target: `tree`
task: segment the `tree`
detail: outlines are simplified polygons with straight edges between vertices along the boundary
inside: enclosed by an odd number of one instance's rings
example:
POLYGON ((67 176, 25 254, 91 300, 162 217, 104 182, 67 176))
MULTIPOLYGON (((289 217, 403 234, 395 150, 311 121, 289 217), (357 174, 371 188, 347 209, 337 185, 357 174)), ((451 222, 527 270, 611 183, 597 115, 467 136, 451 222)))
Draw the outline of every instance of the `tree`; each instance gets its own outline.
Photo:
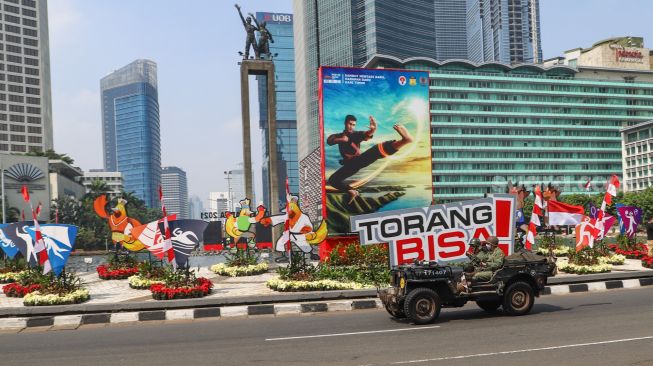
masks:
POLYGON ((54 151, 55 150, 49 149, 44 152, 40 151, 31 151, 25 154, 25 155, 30 156, 43 156, 53 160, 61 160, 71 165, 74 164, 74 159, 73 159, 66 154, 59 154, 54 151))

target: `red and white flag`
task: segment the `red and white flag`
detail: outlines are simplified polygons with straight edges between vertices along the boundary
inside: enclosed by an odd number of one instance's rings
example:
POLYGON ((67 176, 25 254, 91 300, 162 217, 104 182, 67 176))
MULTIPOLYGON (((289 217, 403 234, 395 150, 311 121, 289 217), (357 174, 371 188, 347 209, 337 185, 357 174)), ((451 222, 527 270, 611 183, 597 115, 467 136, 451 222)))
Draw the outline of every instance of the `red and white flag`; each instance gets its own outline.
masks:
POLYGON ((36 209, 36 218, 38 219, 41 213, 42 209, 42 204, 40 201, 36 209))
POLYGON ((585 210, 582 206, 575 206, 567 204, 557 201, 548 201, 548 207, 549 225, 576 225, 582 222, 585 210))
POLYGON ((539 216, 542 215, 543 196, 542 195, 541 187, 538 185, 535 189, 535 198, 532 213, 525 244, 525 249, 531 250, 533 245, 535 241, 535 237, 537 233, 537 227, 541 226, 541 224, 539 216))
POLYGON ((591 188, 591 179, 592 178, 588 179, 584 186, 586 191, 589 191, 591 188))
POLYGON ((168 218, 163 198, 163 193, 162 188, 163 187, 159 186, 159 196, 161 203, 163 213, 164 235, 164 241, 163 250, 165 254, 166 252, 168 262, 171 263, 174 269, 177 269, 177 264, 175 260, 174 247, 173 249, 171 238, 171 232, 169 226, 168 218))
POLYGON ((615 175, 613 175, 608 183, 608 186, 600 209, 597 216, 597 221, 603 221, 605 214, 606 207, 612 204, 612 197, 615 197, 617 194, 617 188, 619 188, 620 184, 618 177, 615 175))

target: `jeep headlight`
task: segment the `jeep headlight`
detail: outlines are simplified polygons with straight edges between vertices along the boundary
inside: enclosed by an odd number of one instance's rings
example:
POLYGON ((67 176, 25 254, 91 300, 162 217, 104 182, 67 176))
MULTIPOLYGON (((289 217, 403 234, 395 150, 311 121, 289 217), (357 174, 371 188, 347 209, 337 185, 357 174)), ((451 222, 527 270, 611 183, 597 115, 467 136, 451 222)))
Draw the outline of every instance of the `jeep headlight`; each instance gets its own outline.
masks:
POLYGON ((403 277, 401 277, 399 282, 399 286, 402 290, 405 286, 406 282, 405 283, 405 278, 403 277))

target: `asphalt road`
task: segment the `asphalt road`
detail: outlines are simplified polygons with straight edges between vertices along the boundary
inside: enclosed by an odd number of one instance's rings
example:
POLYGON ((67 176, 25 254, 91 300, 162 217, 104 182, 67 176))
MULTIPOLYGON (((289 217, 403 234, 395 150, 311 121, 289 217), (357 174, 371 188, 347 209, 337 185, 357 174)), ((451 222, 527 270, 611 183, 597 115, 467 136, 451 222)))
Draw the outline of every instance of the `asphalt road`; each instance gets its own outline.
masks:
POLYGON ((368 310, 300 316, 243 318, 165 323, 139 323, 134 325, 84 326, 76 330, 45 331, 29 329, 17 334, 0 334, 0 365, 122 365, 330 365, 593 365, 653 365, 653 288, 539 297, 531 314, 520 318, 486 314, 473 303, 459 309, 444 309, 438 322, 429 326, 417 326, 391 319, 384 310, 368 310))

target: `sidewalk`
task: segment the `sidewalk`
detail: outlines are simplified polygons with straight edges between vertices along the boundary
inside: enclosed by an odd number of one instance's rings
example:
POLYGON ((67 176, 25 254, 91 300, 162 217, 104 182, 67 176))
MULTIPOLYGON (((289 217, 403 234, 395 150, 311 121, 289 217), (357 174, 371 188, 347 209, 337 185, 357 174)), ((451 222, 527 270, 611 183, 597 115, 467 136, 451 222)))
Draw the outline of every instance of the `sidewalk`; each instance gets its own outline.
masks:
MULTIPOLYGON (((333 309, 348 310, 379 307, 378 301, 370 300, 376 297, 376 289, 282 293, 271 290, 264 285, 266 281, 276 276, 273 271, 261 275, 244 277, 226 277, 215 275, 206 268, 200 268, 198 275, 211 279, 214 284, 213 293, 205 298, 161 301, 153 300, 148 290, 136 290, 129 287, 127 280, 100 280, 96 272, 87 272, 80 275, 91 292, 91 300, 85 303, 75 305, 24 307, 21 298, 9 298, 0 293, 0 330, 14 319, 21 324, 29 324, 30 317, 33 324, 40 324, 38 320, 47 318, 51 321, 62 316, 72 316, 80 321, 84 317, 90 319, 104 319, 106 323, 114 322, 110 319, 130 319, 130 321, 140 321, 143 313, 145 320, 164 320, 170 317, 167 313, 182 315, 190 319, 206 316, 244 316, 258 314, 306 313, 333 309)), ((542 295, 592 291, 653 285, 653 270, 642 267, 639 260, 627 259, 625 265, 613 266, 612 273, 581 275, 561 273, 549 280, 549 285, 542 295)))

